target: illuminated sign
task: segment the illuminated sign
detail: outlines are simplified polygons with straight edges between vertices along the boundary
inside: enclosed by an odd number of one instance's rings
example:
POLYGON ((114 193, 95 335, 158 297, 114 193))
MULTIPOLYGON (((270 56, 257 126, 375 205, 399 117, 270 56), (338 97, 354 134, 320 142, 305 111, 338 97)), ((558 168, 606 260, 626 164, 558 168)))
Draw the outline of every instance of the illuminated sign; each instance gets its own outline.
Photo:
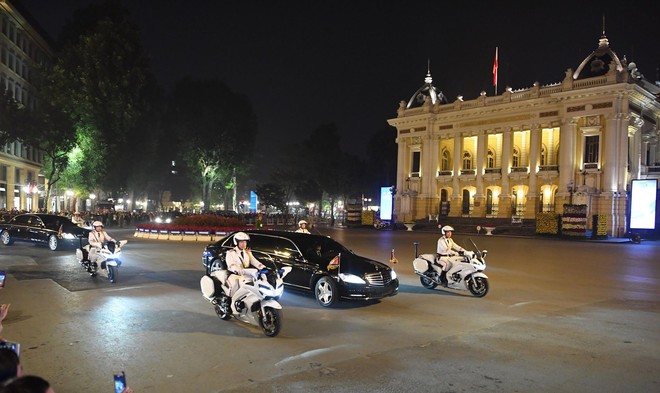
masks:
POLYGON ((649 179, 637 179, 632 181, 630 224, 630 229, 655 229, 656 213, 657 183, 657 179, 647 180, 649 179))

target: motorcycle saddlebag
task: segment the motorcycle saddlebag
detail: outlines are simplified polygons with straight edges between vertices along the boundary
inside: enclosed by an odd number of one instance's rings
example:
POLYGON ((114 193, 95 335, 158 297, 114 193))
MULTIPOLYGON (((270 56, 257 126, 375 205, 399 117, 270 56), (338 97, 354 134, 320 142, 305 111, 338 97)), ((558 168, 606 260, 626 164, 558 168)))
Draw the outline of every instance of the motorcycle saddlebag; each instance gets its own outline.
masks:
POLYGON ((419 272, 426 272, 431 269, 431 263, 425 259, 420 257, 417 257, 413 262, 414 269, 419 272))
POLYGON ((221 272, 213 272, 210 276, 208 275, 203 276, 200 280, 200 285, 203 296, 210 299, 217 294, 220 294, 222 291, 222 285, 221 278, 216 274, 221 272))

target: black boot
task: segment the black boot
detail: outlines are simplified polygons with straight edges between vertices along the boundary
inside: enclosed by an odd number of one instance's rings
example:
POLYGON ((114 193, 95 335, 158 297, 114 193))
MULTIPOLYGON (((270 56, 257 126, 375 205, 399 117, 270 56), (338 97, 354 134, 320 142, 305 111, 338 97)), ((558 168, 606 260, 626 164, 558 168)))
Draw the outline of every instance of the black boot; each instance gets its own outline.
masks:
POLYGON ((448 282, 447 277, 446 279, 447 272, 443 270, 441 273, 440 278, 441 284, 445 286, 447 286, 448 282))

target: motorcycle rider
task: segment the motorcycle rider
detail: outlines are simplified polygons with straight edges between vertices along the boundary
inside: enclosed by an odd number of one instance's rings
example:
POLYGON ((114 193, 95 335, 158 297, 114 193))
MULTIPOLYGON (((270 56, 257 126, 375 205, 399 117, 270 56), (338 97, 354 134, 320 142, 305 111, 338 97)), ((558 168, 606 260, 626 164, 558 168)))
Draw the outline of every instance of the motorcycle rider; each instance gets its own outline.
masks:
POLYGON ((243 232, 239 232, 234 235, 233 240, 235 247, 226 252, 226 258, 227 268, 231 274, 229 276, 227 280, 230 290, 229 296, 232 297, 236 292, 240 286, 240 282, 243 277, 244 269, 253 266, 258 269, 263 269, 267 267, 255 258, 247 246, 248 242, 250 238, 248 234, 243 232))
POLYGON ((98 258, 97 254, 103 247, 106 242, 116 242, 116 240, 110 236, 104 231, 104 227, 102 221, 94 221, 92 225, 94 229, 90 232, 88 237, 88 241, 90 248, 88 257, 91 263, 95 263, 97 258, 98 258))
POLYGON ((300 220, 298 223, 299 228, 294 232, 303 233, 311 234, 310 233, 310 232, 307 228, 308 222, 304 220, 300 220))
POLYGON ((444 225, 441 229, 443 236, 437 241, 437 252, 436 259, 442 268, 440 280, 443 285, 447 285, 448 281, 446 277, 447 272, 451 269, 452 265, 450 261, 450 256, 456 255, 454 251, 458 251, 460 255, 466 250, 454 242, 452 235, 454 228, 448 225, 444 225))

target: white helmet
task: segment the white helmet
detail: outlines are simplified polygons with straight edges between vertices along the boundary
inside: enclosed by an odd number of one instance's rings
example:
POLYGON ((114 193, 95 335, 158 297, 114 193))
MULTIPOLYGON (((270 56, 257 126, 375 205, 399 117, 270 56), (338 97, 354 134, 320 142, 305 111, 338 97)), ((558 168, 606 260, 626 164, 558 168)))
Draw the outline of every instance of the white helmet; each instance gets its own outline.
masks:
POLYGON ((92 226, 96 228, 97 227, 102 227, 104 226, 102 222, 100 221, 94 221, 92 224, 92 226))
POLYGON ((304 220, 300 220, 298 223, 299 227, 303 225, 301 224, 308 224, 308 222, 304 220))
POLYGON ((443 226, 441 230, 443 235, 448 231, 454 232, 454 228, 448 225, 444 225, 446 226, 443 226))
POLYGON ((249 235, 243 232, 239 232, 235 234, 233 240, 234 244, 237 245, 239 241, 249 241, 250 239, 249 235))

